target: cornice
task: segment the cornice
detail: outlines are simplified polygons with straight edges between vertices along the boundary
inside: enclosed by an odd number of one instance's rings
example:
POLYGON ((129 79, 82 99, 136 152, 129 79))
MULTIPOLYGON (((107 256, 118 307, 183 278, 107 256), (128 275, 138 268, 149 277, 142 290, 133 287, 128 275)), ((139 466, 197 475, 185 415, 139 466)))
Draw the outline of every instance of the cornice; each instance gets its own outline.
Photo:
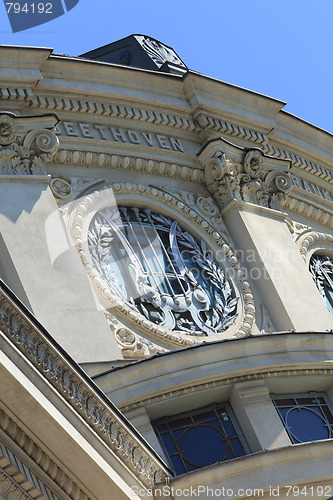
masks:
MULTIPOLYGON (((121 414, 94 389, 86 376, 73 366, 71 360, 65 358, 60 347, 56 346, 54 342, 25 308, 11 293, 4 284, 0 282, 0 324, 2 332, 31 363, 35 368, 54 388, 84 420, 93 431, 97 433, 110 449, 144 486, 150 488, 169 474, 152 450, 148 449, 134 430, 124 420, 121 414)), ((18 439, 25 441, 24 435, 18 439)), ((48 463, 49 459, 45 454, 45 459, 48 463)), ((35 452, 33 447, 31 453, 35 452)))
MULTIPOLYGON (((16 454, 2 442, 0 442, 0 455, 1 459, 0 478, 0 491, 2 490, 12 498, 9 493, 16 494, 18 499, 22 498, 32 500, 36 498, 36 489, 39 492, 38 499, 43 500, 59 500, 60 497, 42 481, 28 465, 22 461, 17 454, 16 454), (34 490, 32 498, 28 492, 34 490), (14 480, 19 477, 20 485, 14 480)), ((87 496, 66 476, 52 460, 48 461, 44 460, 43 463, 48 465, 48 473, 52 470, 53 474, 52 482, 61 483, 61 489, 66 498, 72 498, 76 500, 89 500, 87 496), (67 489, 71 484, 71 496, 67 497, 67 489)), ((7 416, 3 410, 0 410, 0 427, 3 431, 3 423, 7 424, 7 429, 11 429, 10 433, 13 435, 18 428, 16 424, 7 416)), ((31 441, 28 446, 26 442, 24 443, 20 441, 20 447, 32 450, 33 448, 38 451, 34 457, 40 457, 45 455, 36 444, 31 441)), ((21 437, 25 434, 20 430, 21 437)), ((45 471, 45 467, 39 466, 45 471)))
POLYGON ((127 104, 121 105, 111 101, 103 102, 92 100, 87 101, 82 99, 53 97, 43 96, 34 94, 31 100, 31 107, 56 111, 70 111, 74 113, 82 113, 86 114, 126 119, 142 122, 151 123, 157 125, 162 125, 184 130, 195 131, 197 126, 191 118, 175 114, 171 114, 167 112, 161 112, 141 107, 142 108, 133 107, 127 104))
POLYGON ((155 395, 144 398, 140 395, 140 400, 129 404, 119 402, 118 405, 121 410, 126 413, 137 408, 145 407, 162 402, 191 394, 197 394, 201 391, 207 391, 214 388, 217 388, 242 382, 246 382, 260 380, 264 380, 268 378, 301 376, 324 375, 333 375, 333 368, 324 368, 320 367, 316 368, 293 368, 277 367, 265 369, 261 367, 257 372, 245 373, 234 376, 219 374, 217 379, 206 382, 191 383, 189 386, 174 390, 164 390, 162 394, 155 395))

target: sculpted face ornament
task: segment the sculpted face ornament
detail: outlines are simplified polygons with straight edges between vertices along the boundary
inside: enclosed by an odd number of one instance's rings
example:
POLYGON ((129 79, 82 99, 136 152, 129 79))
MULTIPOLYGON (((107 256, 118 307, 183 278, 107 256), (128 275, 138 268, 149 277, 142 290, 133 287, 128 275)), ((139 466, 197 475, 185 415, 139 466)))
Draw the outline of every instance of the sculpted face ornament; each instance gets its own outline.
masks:
POLYGON ((88 244, 94 267, 109 287, 112 293, 119 297, 134 310, 155 324, 190 335, 212 335, 223 331, 237 319, 237 298, 224 272, 215 262, 203 241, 199 242, 190 234, 182 229, 177 222, 149 210, 130 207, 121 207, 118 209, 107 208, 98 212, 90 223, 88 235, 88 244))

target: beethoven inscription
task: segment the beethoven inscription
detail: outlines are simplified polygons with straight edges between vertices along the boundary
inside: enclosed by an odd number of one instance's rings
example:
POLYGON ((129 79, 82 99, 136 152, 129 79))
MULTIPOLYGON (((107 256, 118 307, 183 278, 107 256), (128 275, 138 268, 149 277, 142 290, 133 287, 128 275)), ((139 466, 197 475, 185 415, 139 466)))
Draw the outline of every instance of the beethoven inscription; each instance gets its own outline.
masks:
POLYGON ((166 150, 171 150, 184 153, 184 148, 180 140, 176 138, 160 134, 148 132, 138 131, 111 126, 91 124, 79 122, 73 122, 63 121, 58 124, 58 135, 65 135, 73 137, 77 137, 119 142, 160 148, 166 150))

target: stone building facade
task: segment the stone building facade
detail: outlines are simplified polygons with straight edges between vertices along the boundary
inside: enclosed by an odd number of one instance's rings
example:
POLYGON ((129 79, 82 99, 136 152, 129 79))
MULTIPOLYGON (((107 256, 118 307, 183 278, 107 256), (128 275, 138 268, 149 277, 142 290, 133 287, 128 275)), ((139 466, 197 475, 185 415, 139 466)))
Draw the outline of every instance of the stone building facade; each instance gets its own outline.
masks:
POLYGON ((0 498, 99 500, 134 498, 261 498, 302 496, 327 499, 333 496, 333 216, 333 140, 330 134, 286 112, 281 101, 204 76, 188 69, 173 49, 144 35, 134 35, 76 58, 57 55, 47 48, 0 46, 0 101, 0 248, 1 401, 0 406, 0 498))

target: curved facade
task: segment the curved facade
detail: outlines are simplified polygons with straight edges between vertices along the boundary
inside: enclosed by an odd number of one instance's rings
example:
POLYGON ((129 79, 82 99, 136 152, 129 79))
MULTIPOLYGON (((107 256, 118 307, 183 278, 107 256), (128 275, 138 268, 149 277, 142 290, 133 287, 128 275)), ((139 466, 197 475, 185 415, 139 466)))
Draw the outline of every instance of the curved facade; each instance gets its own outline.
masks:
POLYGON ((2 463, 0 486, 1 498, 71 498, 75 499, 216 497, 241 498, 301 496, 327 499, 333 496, 332 464, 333 440, 333 194, 333 140, 330 134, 284 111, 284 102, 192 72, 171 48, 143 35, 135 35, 77 58, 54 55, 50 49, 1 46, 0 180, 1 202, 0 224, 2 257, 0 261, 3 399, 0 422, 2 463))

